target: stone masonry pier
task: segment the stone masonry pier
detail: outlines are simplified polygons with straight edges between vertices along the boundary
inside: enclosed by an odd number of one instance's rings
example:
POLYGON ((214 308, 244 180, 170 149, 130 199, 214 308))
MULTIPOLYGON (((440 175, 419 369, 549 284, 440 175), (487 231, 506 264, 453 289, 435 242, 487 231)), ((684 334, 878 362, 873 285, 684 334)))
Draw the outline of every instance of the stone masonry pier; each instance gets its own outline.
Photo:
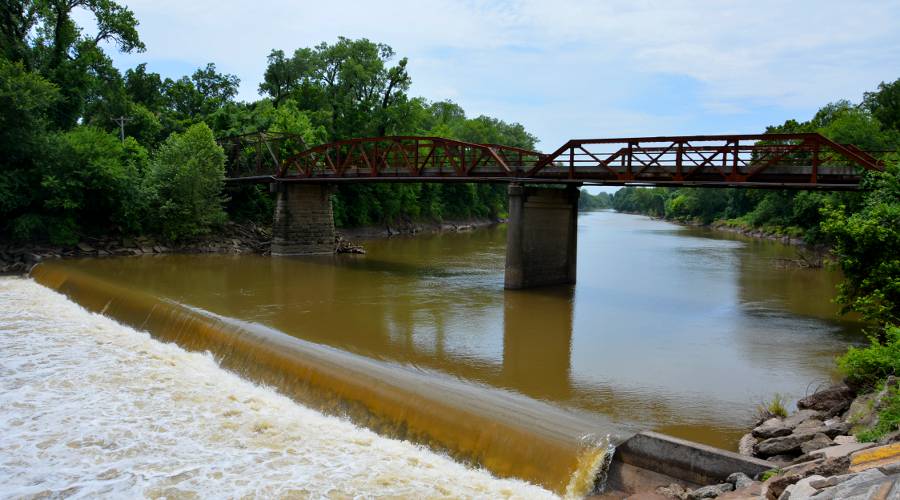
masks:
POLYGON ((334 221, 331 198, 332 188, 323 184, 276 183, 277 195, 275 207, 271 252, 273 256, 292 256, 333 254, 335 249, 335 236, 334 221))
MULTIPOLYGON (((517 289, 576 283, 577 226, 579 188, 576 184, 563 187, 528 187, 515 183, 509 186, 509 213, 505 278, 505 289, 517 289)), ((275 209, 271 250, 272 256, 331 255, 335 249, 335 232, 331 196, 334 188, 326 184, 314 184, 281 182, 274 184, 277 194, 275 209)))

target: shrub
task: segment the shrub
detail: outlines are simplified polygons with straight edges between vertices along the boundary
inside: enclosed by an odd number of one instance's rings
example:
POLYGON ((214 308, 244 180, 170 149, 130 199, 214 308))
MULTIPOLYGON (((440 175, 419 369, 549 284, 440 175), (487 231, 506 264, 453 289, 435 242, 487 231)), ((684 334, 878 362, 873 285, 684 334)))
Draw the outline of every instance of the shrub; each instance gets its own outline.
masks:
POLYGON ((838 367, 850 385, 865 389, 870 389, 875 387, 888 376, 900 374, 900 327, 885 327, 882 339, 871 337, 869 346, 860 348, 852 347, 843 355, 838 358, 838 367))
POLYGON ((190 127, 182 134, 174 133, 164 142, 151 160, 145 182, 145 187, 150 208, 150 216, 154 229, 169 240, 176 241, 209 233, 212 227, 225 223, 226 215, 222 208, 225 198, 222 193, 225 173, 224 167, 225 157, 223 150, 216 143, 212 132, 206 124, 200 123, 190 127))

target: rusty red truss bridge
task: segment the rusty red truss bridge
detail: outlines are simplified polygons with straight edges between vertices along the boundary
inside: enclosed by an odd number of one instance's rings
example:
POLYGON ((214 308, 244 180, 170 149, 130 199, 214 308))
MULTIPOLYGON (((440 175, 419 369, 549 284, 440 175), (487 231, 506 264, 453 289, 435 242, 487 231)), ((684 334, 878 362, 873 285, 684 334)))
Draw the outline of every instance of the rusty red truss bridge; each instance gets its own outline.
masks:
POLYGON ((756 187, 843 190, 859 189, 865 171, 883 171, 883 165, 875 152, 866 152, 853 145, 836 143, 817 133, 781 134, 714 135, 571 140, 550 154, 496 144, 477 144, 435 137, 397 136, 348 139, 307 148, 299 137, 288 134, 258 133, 224 138, 219 141, 227 154, 227 182, 306 182, 311 183, 366 182, 506 182, 564 184, 730 187, 756 187))

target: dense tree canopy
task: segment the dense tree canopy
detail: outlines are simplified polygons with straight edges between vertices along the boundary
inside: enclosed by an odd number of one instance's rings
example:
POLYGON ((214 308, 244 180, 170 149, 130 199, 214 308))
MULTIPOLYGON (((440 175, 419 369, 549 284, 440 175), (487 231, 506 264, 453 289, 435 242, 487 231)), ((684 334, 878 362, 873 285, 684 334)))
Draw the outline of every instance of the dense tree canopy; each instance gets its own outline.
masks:
MULTIPOLYGON (((287 53, 273 49, 259 89, 262 98, 254 102, 237 102, 239 79, 208 64, 181 78, 165 78, 140 64, 121 73, 101 47, 111 46, 122 52, 143 52, 136 17, 126 6, 111 0, 21 0, 9 2, 0 18, 0 202, 0 237, 71 244, 86 236, 103 233, 135 234, 147 231, 171 239, 189 238, 207 232, 229 214, 234 219, 268 223, 272 215, 272 198, 266 189, 250 186, 228 188, 224 197, 216 151, 211 138, 260 131, 288 132, 302 139, 280 145, 282 158, 311 146, 342 138, 395 134, 422 134, 532 148, 537 140, 521 126, 485 116, 469 118, 459 106, 449 101, 431 102, 408 95, 411 81, 405 58, 398 58, 391 47, 364 39, 343 39, 287 53), (76 25, 79 11, 91 14, 91 26, 76 25), (123 126, 125 141, 117 138, 123 126), (197 225, 183 223, 190 216, 197 225)), ((341 186, 335 196, 336 222, 340 225, 386 224, 422 218, 469 217, 499 217, 505 215, 506 198, 503 186, 397 184, 372 186, 341 186)))

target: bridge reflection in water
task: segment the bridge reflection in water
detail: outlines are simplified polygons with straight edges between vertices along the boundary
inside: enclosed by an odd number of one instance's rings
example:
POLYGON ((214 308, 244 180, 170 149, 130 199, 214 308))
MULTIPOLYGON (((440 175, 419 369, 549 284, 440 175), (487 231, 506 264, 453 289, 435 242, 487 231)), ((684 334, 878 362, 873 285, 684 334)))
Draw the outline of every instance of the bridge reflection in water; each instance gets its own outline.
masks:
MULTIPOLYGON (((784 279, 806 284, 805 302, 828 303, 834 276, 812 270, 788 275, 772 266, 771 256, 789 254, 790 250, 770 243, 761 249, 735 241, 710 239, 664 223, 618 214, 593 214, 581 218, 579 271, 584 277, 579 285, 515 291, 503 290, 505 228, 369 242, 367 256, 280 258, 252 256, 171 256, 54 262, 42 265, 36 276, 54 287, 76 272, 131 290, 271 328, 315 344, 331 347, 382 363, 376 371, 365 371, 372 365, 349 360, 344 370, 334 361, 332 375, 344 378, 337 390, 377 392, 384 377, 403 387, 409 402, 463 415, 495 441, 492 446, 526 452, 490 469, 498 473, 528 477, 559 491, 565 481, 531 469, 543 459, 527 453, 529 440, 574 459, 582 434, 619 434, 649 428, 733 449, 743 417, 758 400, 826 376, 831 356, 846 346, 845 327, 785 302, 784 279), (820 347, 813 353, 802 347, 811 342, 820 347)), ((116 292, 97 300, 74 280, 64 290, 87 306, 116 315, 116 292)), ((402 420, 419 410, 399 408, 396 397, 375 409, 402 420)), ((471 442, 459 457, 497 460, 478 451, 485 443, 471 442)), ((354 412, 352 408, 331 400, 325 410, 354 412)), ((141 328, 148 310, 129 316, 141 328)), ((235 355, 233 347, 214 353, 223 360, 235 355)), ((269 374, 262 381, 279 385, 269 374)))

